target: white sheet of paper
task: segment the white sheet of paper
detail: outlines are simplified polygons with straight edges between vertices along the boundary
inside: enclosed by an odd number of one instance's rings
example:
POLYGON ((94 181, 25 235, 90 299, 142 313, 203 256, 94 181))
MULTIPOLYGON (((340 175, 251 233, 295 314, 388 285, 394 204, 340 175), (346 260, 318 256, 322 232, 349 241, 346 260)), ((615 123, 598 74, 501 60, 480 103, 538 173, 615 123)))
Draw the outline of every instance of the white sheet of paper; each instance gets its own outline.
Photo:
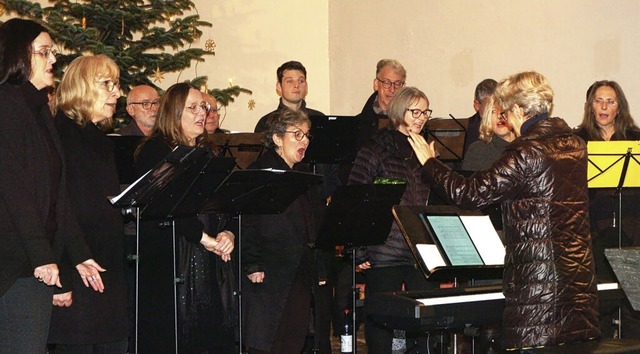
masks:
POLYGON ((416 247, 422 259, 425 263, 427 267, 430 271, 437 267, 446 266, 446 264, 436 245, 432 244, 416 244, 416 247))
POLYGON ((466 215, 460 217, 479 253, 482 258, 485 265, 504 265, 505 249, 488 215, 466 215))

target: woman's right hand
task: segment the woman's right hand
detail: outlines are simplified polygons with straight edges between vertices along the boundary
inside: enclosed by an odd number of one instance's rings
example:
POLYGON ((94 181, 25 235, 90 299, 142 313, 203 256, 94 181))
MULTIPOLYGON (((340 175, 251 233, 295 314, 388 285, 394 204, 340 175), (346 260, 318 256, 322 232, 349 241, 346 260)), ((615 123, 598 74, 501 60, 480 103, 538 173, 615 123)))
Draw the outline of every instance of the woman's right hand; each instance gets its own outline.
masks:
POLYGON ((248 275, 247 276, 250 280, 251 282, 256 283, 262 283, 264 280, 265 275, 264 272, 256 272, 248 275))
POLYGON ((59 270, 57 264, 51 263, 52 264, 47 264, 39 266, 34 269, 34 276, 41 282, 49 286, 55 285, 59 288, 63 288, 62 287, 59 276, 59 270))

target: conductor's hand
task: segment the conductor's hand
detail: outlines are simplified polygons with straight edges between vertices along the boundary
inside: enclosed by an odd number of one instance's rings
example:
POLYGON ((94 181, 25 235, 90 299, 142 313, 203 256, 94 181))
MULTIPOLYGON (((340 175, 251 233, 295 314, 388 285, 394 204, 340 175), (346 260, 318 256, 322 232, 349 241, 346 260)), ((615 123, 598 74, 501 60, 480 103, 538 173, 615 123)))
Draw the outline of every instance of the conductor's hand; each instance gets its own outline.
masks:
POLYGON ((107 270, 103 268, 93 259, 89 259, 75 266, 77 269, 85 286, 88 287, 92 287, 96 291, 103 293, 105 288, 100 273, 107 270))
POLYGON ((57 264, 53 263, 36 267, 34 270, 34 276, 41 282, 49 286, 53 286, 54 285, 61 289, 62 286, 59 277, 59 270, 57 264))
POLYGON ((366 262, 359 264, 356 268, 359 270, 363 270, 370 269, 371 267, 371 265, 369 261, 366 261, 366 262))
POLYGON ((423 136, 409 130, 409 135, 408 140, 416 155, 421 165, 425 164, 427 160, 436 156, 434 144, 436 142, 427 143, 423 136))
POLYGON ((247 275, 251 282, 256 283, 262 283, 264 280, 265 275, 264 272, 257 272, 247 275))
POLYGON ((65 293, 59 294, 55 294, 53 297, 53 305, 55 306, 64 307, 68 307, 72 305, 72 292, 70 291, 65 293))

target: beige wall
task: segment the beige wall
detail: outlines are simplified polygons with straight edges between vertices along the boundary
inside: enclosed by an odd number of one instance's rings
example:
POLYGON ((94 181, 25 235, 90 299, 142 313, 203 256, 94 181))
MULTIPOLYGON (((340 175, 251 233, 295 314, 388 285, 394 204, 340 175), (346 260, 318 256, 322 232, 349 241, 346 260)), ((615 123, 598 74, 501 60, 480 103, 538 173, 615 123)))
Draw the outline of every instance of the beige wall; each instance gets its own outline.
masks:
POLYGON ((580 124, 586 88, 596 80, 609 79, 618 81, 623 88, 638 122, 640 115, 640 81, 638 77, 640 61, 640 1, 548 0, 543 1, 499 0, 482 1, 464 0, 440 1, 431 0, 367 1, 336 1, 329 4, 329 46, 331 74, 331 114, 349 114, 359 111, 370 93, 377 60, 384 57, 392 57, 401 61, 407 68, 409 85, 417 86, 427 93, 435 116, 469 117, 473 112, 472 103, 474 86, 484 78, 491 77, 498 79, 519 71, 536 70, 546 75, 555 91, 555 115, 563 117, 572 125, 580 124))
POLYGON ((282 62, 292 59, 300 60, 308 69, 309 88, 308 105, 329 114, 352 115, 358 113, 371 92, 377 59, 391 56, 401 61, 408 70, 408 84, 419 87, 427 93, 435 116, 467 117, 473 113, 472 97, 475 84, 486 77, 500 78, 524 70, 538 70, 548 77, 556 94, 555 115, 562 116, 573 126, 580 123, 585 90, 593 81, 606 78, 618 81, 626 92, 634 114, 640 118, 640 82, 637 78, 640 53, 640 2, 633 0, 606 1, 598 0, 488 0, 484 1, 462 0, 310 0, 194 0, 202 19, 213 23, 213 28, 205 28, 200 47, 208 38, 216 41, 216 55, 177 76, 168 74, 159 85, 165 88, 179 80, 199 75, 209 75, 209 87, 226 87, 230 81, 254 91, 252 96, 242 94, 228 109, 223 128, 250 132, 259 118, 276 107, 275 70, 282 62), (252 98, 257 105, 251 111, 247 105, 252 98))

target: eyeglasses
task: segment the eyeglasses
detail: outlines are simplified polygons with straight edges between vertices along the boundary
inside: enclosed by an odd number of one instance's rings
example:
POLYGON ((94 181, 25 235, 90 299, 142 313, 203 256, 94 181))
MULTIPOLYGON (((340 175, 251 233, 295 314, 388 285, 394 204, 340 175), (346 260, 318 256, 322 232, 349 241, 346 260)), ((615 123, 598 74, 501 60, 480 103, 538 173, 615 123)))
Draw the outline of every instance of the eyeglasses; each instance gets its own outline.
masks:
POLYGON ((105 87, 108 92, 113 92, 113 91, 116 87, 119 88, 119 81, 115 80, 107 80, 103 81, 99 81, 99 84, 104 87, 105 87))
POLYGON ((615 100, 611 99, 605 99, 599 98, 592 100, 593 104, 601 106, 602 105, 606 103, 607 106, 614 106, 618 103, 615 100))
POLYGON ((53 55, 55 57, 57 53, 57 50, 52 48, 46 48, 48 49, 43 49, 39 51, 34 51, 34 54, 37 54, 41 56, 46 59, 50 57, 50 55, 53 55))
POLYGON ((215 114, 219 114, 221 110, 217 108, 215 109, 211 109, 207 112, 210 113, 215 114))
POLYGON ((155 106, 159 105, 159 100, 156 100, 152 101, 135 102, 131 102, 128 104, 141 105, 144 110, 148 110, 152 108, 152 106, 157 105, 155 106))
POLYGON ((393 82, 388 80, 381 80, 377 78, 375 79, 379 82, 380 82, 384 89, 390 89, 393 84, 393 86, 395 89, 399 89, 403 87, 404 87, 405 83, 404 81, 397 81, 393 82))
POLYGON ((312 136, 309 131, 309 133, 305 133, 301 130, 298 130, 294 131, 285 131, 285 133, 292 133, 297 141, 302 141, 306 136, 308 140, 312 140, 312 136))
POLYGON ((202 111, 206 114, 207 113, 211 110, 211 106, 210 103, 206 102, 202 102, 200 103, 195 103, 188 107, 185 107, 185 109, 188 109, 191 113, 196 114, 202 111))
POLYGON ((422 114, 426 118, 430 118, 432 113, 432 110, 428 109, 423 111, 419 109, 413 109, 407 108, 406 111, 410 111, 413 118, 416 119, 420 118, 422 114))

